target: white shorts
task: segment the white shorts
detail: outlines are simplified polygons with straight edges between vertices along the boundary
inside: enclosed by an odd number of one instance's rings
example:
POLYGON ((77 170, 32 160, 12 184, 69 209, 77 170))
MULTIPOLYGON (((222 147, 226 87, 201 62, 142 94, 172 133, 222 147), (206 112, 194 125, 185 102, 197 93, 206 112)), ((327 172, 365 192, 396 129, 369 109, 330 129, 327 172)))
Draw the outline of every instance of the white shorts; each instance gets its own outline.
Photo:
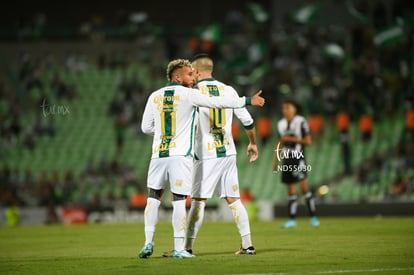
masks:
POLYGON ((151 188, 156 190, 165 189, 167 183, 170 183, 170 188, 171 192, 176 194, 183 195, 190 195, 191 189, 191 185, 193 165, 193 158, 184 156, 174 156, 170 157, 151 159, 149 167, 147 183, 147 187, 151 188))
POLYGON ((211 198, 214 192, 221 198, 228 197, 240 197, 238 177, 236 162, 236 155, 226 157, 201 160, 197 160, 194 162, 193 185, 191 195, 191 197, 198 198, 211 198))

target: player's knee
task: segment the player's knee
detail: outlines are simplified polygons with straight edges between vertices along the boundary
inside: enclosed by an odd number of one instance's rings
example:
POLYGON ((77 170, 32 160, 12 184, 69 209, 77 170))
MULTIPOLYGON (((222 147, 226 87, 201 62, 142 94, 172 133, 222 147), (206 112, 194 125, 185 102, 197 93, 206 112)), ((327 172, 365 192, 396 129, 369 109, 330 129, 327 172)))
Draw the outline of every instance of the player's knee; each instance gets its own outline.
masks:
POLYGON ((172 193, 173 202, 174 201, 176 201, 185 200, 187 196, 185 195, 178 194, 174 193, 172 193))
POLYGON ((162 195, 163 191, 162 189, 158 190, 150 188, 149 188, 148 192, 148 196, 149 198, 153 198, 159 200, 161 200, 162 195))
POLYGON ((226 197, 226 200, 228 204, 231 204, 237 201, 238 200, 240 200, 240 198, 236 197, 226 197))
POLYGON ((197 198, 193 197, 192 200, 193 201, 202 202, 206 203, 207 199, 205 198, 197 198))

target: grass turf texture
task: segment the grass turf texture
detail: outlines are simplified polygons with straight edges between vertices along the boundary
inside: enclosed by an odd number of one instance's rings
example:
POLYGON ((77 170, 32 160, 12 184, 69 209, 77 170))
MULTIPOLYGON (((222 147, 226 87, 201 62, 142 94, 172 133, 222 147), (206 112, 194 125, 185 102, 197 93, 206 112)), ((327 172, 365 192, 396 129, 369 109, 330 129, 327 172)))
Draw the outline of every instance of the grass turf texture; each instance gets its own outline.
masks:
POLYGON ((138 259, 137 255, 144 242, 143 224, 90 225, 70 226, 39 226, 8 228, 0 228, 0 274, 182 274, 360 274, 414 274, 414 218, 374 218, 321 218, 321 228, 312 228, 307 219, 298 219, 298 228, 286 230, 279 227, 283 221, 279 219, 271 222, 253 222, 251 225, 253 241, 258 255, 234 255, 240 244, 240 240, 235 223, 205 222, 193 249, 198 258, 190 259, 163 258, 161 254, 172 249, 173 244, 171 224, 167 223, 158 224, 156 235, 154 254, 148 259, 138 259))

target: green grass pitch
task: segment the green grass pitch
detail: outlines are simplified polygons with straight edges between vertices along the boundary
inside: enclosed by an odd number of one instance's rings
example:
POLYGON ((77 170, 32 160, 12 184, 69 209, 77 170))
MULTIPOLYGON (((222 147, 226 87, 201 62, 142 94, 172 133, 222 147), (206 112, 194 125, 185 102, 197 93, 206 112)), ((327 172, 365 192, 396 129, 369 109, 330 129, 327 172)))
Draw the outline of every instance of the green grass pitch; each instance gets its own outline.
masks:
POLYGON ((291 230, 280 229, 279 226, 283 221, 279 219, 271 222, 252 222, 251 227, 253 241, 258 255, 233 255, 241 243, 235 223, 213 222, 205 222, 195 243, 194 252, 198 257, 192 259, 183 259, 163 258, 162 253, 172 249, 173 242, 171 225, 167 223, 159 223, 156 234, 154 254, 148 259, 138 259, 137 255, 144 242, 143 224, 101 224, 70 226, 37 226, 10 228, 0 228, 0 274, 206 274, 210 275, 215 274, 414 274, 414 218, 321 218, 321 227, 316 229, 310 226, 307 219, 298 219, 298 228, 291 230))

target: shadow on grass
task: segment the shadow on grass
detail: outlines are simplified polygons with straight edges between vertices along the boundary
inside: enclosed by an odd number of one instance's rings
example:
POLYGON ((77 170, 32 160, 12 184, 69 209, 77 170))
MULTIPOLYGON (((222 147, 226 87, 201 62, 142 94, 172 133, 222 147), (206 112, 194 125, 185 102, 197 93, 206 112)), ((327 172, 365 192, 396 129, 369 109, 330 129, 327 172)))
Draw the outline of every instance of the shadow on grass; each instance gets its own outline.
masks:
MULTIPOLYGON (((272 248, 269 248, 265 249, 256 249, 256 255, 271 253, 278 252, 294 251, 298 251, 300 249, 288 249, 272 248)), ((220 255, 235 255, 235 252, 238 250, 231 250, 233 251, 228 251, 212 252, 198 253, 198 255, 195 251, 195 255, 197 256, 201 256, 220 255)), ((237 255, 240 256, 245 256, 243 255, 237 255)), ((250 255, 252 256, 254 256, 255 255, 250 255)), ((249 255, 245 255, 248 256, 250 256, 249 255)))
MULTIPOLYGON (((197 253, 197 251, 193 252, 196 257, 209 256, 224 256, 235 255, 236 250, 228 250, 226 251, 217 251, 205 252, 197 253)), ((256 250, 257 254, 264 254, 278 252, 288 252, 297 251, 300 249, 288 249, 272 248, 268 248, 266 249, 262 249, 256 250)), ((153 255, 149 258, 147 259, 154 258, 158 258, 156 259, 163 258, 172 258, 172 251, 168 252, 165 252, 161 255, 153 255)), ((139 259, 142 260, 148 260, 146 259, 139 259)), ((243 255, 238 255, 241 256, 245 256, 243 255)))

